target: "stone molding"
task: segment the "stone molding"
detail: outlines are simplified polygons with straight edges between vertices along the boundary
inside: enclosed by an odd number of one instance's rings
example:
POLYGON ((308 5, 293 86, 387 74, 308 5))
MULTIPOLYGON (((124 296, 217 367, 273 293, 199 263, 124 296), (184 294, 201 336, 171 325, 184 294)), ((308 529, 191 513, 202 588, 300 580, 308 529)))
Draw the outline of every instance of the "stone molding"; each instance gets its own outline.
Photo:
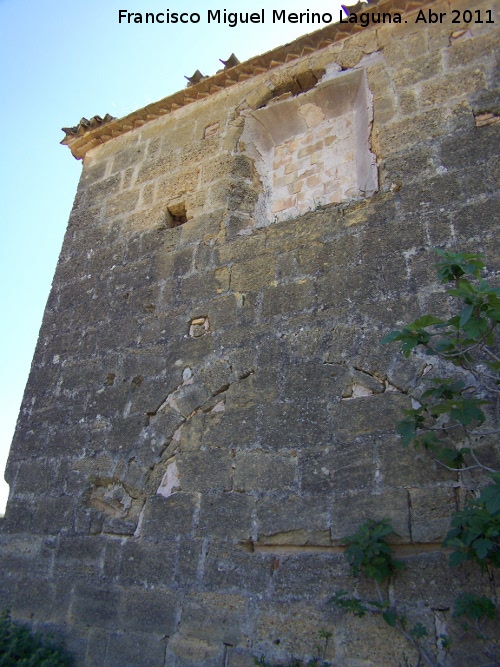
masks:
MULTIPOLYGON (((293 61, 300 59, 362 31, 377 29, 377 24, 364 28, 358 23, 340 23, 336 22, 314 32, 306 34, 290 43, 276 48, 237 65, 221 71, 167 97, 159 101, 148 105, 121 118, 113 118, 108 114, 103 118, 95 115, 90 121, 83 118, 77 126, 62 129, 67 134, 60 143, 68 146, 76 159, 83 159, 88 151, 97 146, 189 104, 206 98, 220 91, 293 61)), ((403 14, 434 4, 436 0, 381 0, 366 6, 369 11, 399 12, 403 14)))

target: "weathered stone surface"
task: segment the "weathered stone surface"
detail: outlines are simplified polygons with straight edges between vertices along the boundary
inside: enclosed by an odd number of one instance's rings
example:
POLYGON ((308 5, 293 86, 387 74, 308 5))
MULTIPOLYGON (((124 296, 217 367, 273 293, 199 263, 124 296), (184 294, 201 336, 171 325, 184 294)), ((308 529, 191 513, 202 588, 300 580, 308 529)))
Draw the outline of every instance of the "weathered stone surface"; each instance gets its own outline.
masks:
POLYGON ((140 529, 140 534, 143 539, 155 542, 172 540, 175 535, 190 535, 193 531, 194 514, 197 508, 198 495, 179 492, 175 492, 169 498, 158 494, 147 499, 140 529))
POLYGON ((240 643, 245 626, 245 617, 248 613, 247 600, 242 595, 226 593, 203 592, 205 593, 188 594, 183 602, 184 633, 195 638, 211 642, 218 642, 233 645, 240 643))
POLYGON ((317 545, 330 543, 330 508, 326 496, 317 495, 312 498, 302 498, 296 495, 283 496, 274 494, 264 496, 257 504, 258 542, 265 544, 310 544, 317 545))
POLYGON ((254 499, 250 496, 239 493, 229 492, 231 493, 202 493, 198 531, 199 535, 211 535, 218 539, 238 541, 251 539, 253 526, 252 516, 254 508, 254 499))
POLYGON ((303 449, 300 455, 301 469, 301 487, 304 491, 315 494, 331 493, 338 489, 351 488, 361 488, 367 491, 372 491, 375 486, 375 456, 372 443, 366 440, 347 442, 338 442, 322 448, 312 447, 303 449))
POLYGON ((74 589, 69 615, 79 622, 90 626, 112 628, 118 627, 118 613, 122 592, 115 587, 111 588, 109 585, 103 584, 102 586, 85 584, 77 584, 74 589))
POLYGON ((272 554, 256 554, 246 551, 240 547, 235 547, 227 543, 220 544, 216 542, 209 545, 206 554, 203 581, 208 590, 220 590, 237 593, 246 592, 252 594, 264 592, 270 584, 274 559, 272 554))
POLYGON ((108 643, 104 667, 122 667, 126 664, 136 667, 156 667, 161 664, 164 659, 165 651, 165 637, 160 635, 156 636, 150 632, 144 633, 127 632, 122 632, 110 633, 108 639, 108 643))
POLYGON ((253 450, 236 454, 234 462, 235 469, 234 480, 234 490, 239 491, 257 490, 261 491, 278 490, 288 490, 295 484, 297 463, 296 457, 291 454, 285 455, 271 454, 267 452, 253 450))
POLYGON ((326 404, 318 401, 310 402, 296 402, 291 404, 281 403, 273 403, 264 407, 262 419, 261 436, 262 448, 270 449, 305 447, 329 443, 331 437, 331 433, 326 404))
POLYGON ((167 663, 177 667, 195 667, 202 664, 208 667, 219 667, 224 659, 225 649, 225 645, 220 642, 215 643, 205 639, 177 634, 168 643, 168 648, 166 654, 167 663))
POLYGON ((407 542, 410 536, 410 523, 408 492, 404 489, 394 489, 388 488, 381 491, 376 490, 369 495, 362 492, 354 494, 336 494, 332 501, 332 525, 331 532, 333 540, 338 541, 347 535, 352 534, 361 523, 367 519, 380 520, 386 518, 390 520, 395 533, 393 540, 407 542), (363 517, 363 521, 358 522, 357 517, 363 517))
MULTIPOLYGON (((255 654, 258 658, 263 651, 269 659, 286 663, 291 653, 296 655, 307 656, 309 660, 318 655, 318 645, 323 649, 324 641, 320 635, 321 629, 327 626, 331 620, 331 615, 327 607, 320 609, 313 602, 305 601, 296 601, 291 609, 287 602, 274 602, 270 607, 263 609, 255 625, 254 638, 255 654), (291 645, 286 638, 289 636, 295 637, 291 645)), ((336 657, 335 642, 329 639, 325 653, 325 660, 334 661, 336 657)))
POLYGON ((232 459, 231 452, 218 449, 206 449, 203 451, 191 451, 180 454, 177 458, 177 462, 179 473, 179 480, 182 489, 186 491, 202 491, 218 489, 228 491, 232 488, 232 459))
POLYGON ((174 567, 177 554, 177 545, 170 543, 153 544, 149 543, 128 541, 124 545, 121 556, 121 564, 119 576, 121 581, 136 584, 141 583, 146 585, 171 584, 174 576, 174 567))
POLYGON ((334 405, 332 409, 332 417, 335 429, 340 438, 350 441, 358 436, 384 431, 392 432, 401 414, 402 409, 409 407, 407 398, 397 393, 388 392, 383 394, 362 397, 349 400, 344 400, 334 405))
POLYGON ((171 636, 175 631, 178 620, 176 612, 177 606, 177 596, 173 591, 158 588, 152 591, 139 587, 130 587, 125 591, 120 612, 120 626, 128 631, 150 633, 157 634, 161 636, 171 636))
POLYGON ((278 598, 284 601, 288 598, 309 600, 313 599, 326 601, 331 591, 337 588, 345 588, 347 584, 348 565, 340 554, 328 554, 294 554, 277 557, 276 569, 274 573, 274 588, 278 598))
POLYGON ((413 542, 439 542, 443 540, 450 528, 450 515, 458 509, 456 488, 435 488, 433 489, 410 489, 410 511, 411 533, 413 542))

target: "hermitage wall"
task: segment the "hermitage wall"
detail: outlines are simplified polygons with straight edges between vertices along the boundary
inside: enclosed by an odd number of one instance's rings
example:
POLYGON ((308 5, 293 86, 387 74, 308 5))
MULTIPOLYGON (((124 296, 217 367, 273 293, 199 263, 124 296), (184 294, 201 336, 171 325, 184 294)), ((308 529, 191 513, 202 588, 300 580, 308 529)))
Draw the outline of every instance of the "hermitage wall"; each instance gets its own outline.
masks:
MULTIPOLYGON (((450 602, 466 586, 487 587, 469 568, 450 570, 439 545, 461 500, 459 480, 423 452, 403 451, 394 428, 422 372, 433 372, 418 355, 407 362, 394 347, 378 345, 386 332, 426 311, 448 308, 442 288, 435 280, 433 247, 484 252, 492 272, 500 269, 498 176, 499 117, 498 70, 500 2, 420 2, 382 0, 373 9, 401 11, 409 23, 350 28, 331 26, 245 64, 238 64, 122 121, 109 120, 75 128, 68 143, 82 140, 83 170, 38 341, 6 472, 11 494, 0 534, 0 600, 16 618, 63 635, 81 667, 249 667, 262 654, 275 661, 313 655, 319 628, 333 632, 326 657, 334 666, 397 666, 408 646, 381 619, 344 617, 326 603, 335 589, 353 587, 339 542, 367 518, 390 518, 398 536, 398 552, 409 568, 396 579, 393 592, 431 632, 454 631, 450 602), (471 8, 492 11, 495 23, 414 24, 416 5, 448 13, 471 8)), ((470 665, 478 650, 474 643, 465 644, 455 665, 470 665)))

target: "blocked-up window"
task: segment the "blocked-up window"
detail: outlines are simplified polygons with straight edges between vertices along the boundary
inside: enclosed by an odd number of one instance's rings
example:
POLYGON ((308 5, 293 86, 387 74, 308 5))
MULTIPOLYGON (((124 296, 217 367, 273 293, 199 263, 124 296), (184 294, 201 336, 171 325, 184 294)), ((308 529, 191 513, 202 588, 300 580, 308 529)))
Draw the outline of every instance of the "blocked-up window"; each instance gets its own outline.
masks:
POLYGON ((296 216, 325 205, 344 201, 354 197, 371 195, 377 190, 377 171, 375 157, 370 150, 370 138, 372 115, 371 97, 362 71, 354 71, 322 81, 309 91, 301 95, 276 102, 249 114, 242 139, 246 150, 254 160, 264 186, 258 204, 258 217, 270 222, 296 216))

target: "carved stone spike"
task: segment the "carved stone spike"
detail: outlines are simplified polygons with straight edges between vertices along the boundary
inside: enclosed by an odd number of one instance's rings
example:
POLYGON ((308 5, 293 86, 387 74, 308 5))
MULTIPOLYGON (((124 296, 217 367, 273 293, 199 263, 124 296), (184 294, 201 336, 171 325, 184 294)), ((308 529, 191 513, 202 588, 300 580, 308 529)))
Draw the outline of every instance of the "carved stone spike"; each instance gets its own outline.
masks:
POLYGON ((231 54, 227 60, 225 60, 219 59, 222 64, 224 65, 224 69, 229 69, 241 63, 237 57, 236 57, 234 53, 231 53, 231 54))
POLYGON ((208 76, 204 75, 197 69, 191 77, 185 76, 188 82, 187 87, 192 86, 209 77, 208 76))

